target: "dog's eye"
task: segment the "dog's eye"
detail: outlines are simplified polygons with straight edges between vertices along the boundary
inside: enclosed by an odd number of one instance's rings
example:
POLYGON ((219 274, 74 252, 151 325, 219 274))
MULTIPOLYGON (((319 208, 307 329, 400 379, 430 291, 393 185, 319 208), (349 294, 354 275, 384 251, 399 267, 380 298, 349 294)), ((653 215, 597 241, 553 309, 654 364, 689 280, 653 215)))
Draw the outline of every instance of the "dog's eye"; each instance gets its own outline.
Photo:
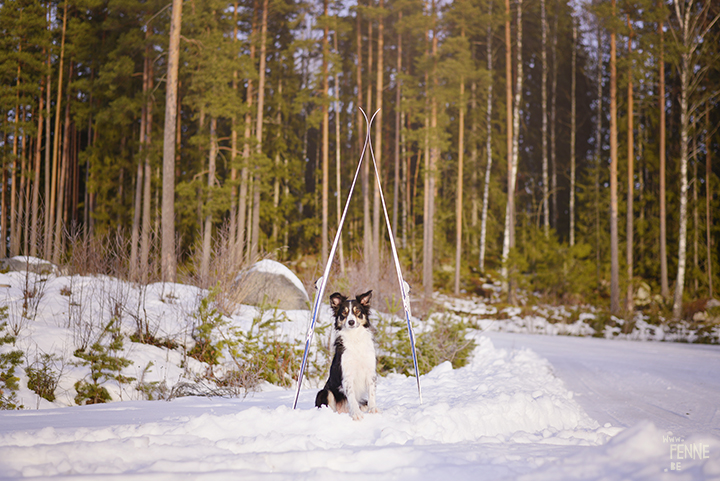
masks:
POLYGON ((359 317, 360 316, 362 315, 362 311, 358 308, 356 306, 353 310, 355 315, 359 317))
POLYGON ((343 312, 343 316, 347 316, 349 313, 349 312, 348 308, 345 308, 343 312))

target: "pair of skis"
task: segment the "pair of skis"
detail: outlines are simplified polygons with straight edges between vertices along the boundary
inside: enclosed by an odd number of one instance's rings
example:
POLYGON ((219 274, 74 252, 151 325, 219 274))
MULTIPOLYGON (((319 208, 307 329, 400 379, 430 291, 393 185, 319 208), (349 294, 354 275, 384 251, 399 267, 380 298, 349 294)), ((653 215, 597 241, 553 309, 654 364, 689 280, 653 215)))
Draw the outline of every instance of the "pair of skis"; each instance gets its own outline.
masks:
POLYGON ((415 339, 411 321, 411 309, 409 299, 409 285, 404 281, 396 246, 389 218, 372 145, 370 133, 371 127, 379 108, 369 120, 364 110, 360 108, 366 122, 366 138, 340 221, 323 274, 316 283, 317 294, 313 305, 312 316, 306 339, 303 357, 298 377, 297 387, 292 409, 296 408, 300 392, 309 351, 314 334, 314 329, 325 290, 330 269, 335 255, 356 182, 368 147, 372 158, 378 189, 380 195, 389 236, 393 258, 395 264, 410 341, 419 399, 422 404, 422 398, 415 345, 415 339))

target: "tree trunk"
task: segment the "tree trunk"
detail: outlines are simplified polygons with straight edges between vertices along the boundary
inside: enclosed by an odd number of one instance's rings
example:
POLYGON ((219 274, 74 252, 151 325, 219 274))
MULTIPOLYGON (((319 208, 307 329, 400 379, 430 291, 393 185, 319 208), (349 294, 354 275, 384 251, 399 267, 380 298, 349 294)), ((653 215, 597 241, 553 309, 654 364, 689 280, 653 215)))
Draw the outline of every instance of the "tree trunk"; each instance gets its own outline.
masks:
MULTIPOLYGON (((423 290, 425 298, 430 298, 432 294, 432 266, 431 251, 428 249, 431 244, 429 229, 430 212, 429 207, 431 195, 430 186, 431 171, 430 168, 430 107, 430 77, 429 72, 426 68, 424 76, 425 84, 424 138, 424 167, 423 171, 424 177, 423 194, 423 290)), ((426 27, 425 33, 426 47, 426 55, 430 56, 430 43, 429 36, 430 28, 426 27)))
POLYGON ((45 236, 45 258, 49 260, 52 255, 53 242, 52 241, 52 230, 55 222, 54 215, 57 186, 58 164, 60 133, 60 122, 62 102, 63 73, 66 29, 67 25, 67 17, 68 1, 66 0, 64 5, 63 24, 61 38, 61 44, 60 57, 58 71, 58 88, 56 105, 55 126, 55 130, 53 142, 53 151, 51 181, 51 190, 49 200, 46 198, 46 207, 47 211, 46 215, 45 236))
POLYGON ((45 259, 49 259, 49 252, 48 248, 50 236, 49 231, 50 213, 49 204, 51 195, 50 191, 51 179, 51 145, 50 141, 51 137, 51 82, 52 78, 51 71, 51 52, 48 50, 46 84, 47 88, 45 93, 46 109, 45 134, 45 152, 44 165, 45 169, 44 182, 43 211, 44 224, 43 225, 43 247, 42 252, 44 253, 45 259))
POLYGON ((549 236, 550 219, 549 212, 549 197, 550 193, 549 188, 548 151, 548 123, 547 100, 547 80, 548 76, 547 53, 547 25, 545 0, 541 0, 541 19, 542 41, 541 51, 542 67, 541 87, 542 119, 542 186, 543 226, 545 237, 549 236))
POLYGON ((576 79, 577 57, 577 28, 576 21, 573 17, 572 31, 573 39, 572 49, 571 94, 571 121, 570 144, 570 188, 569 211, 569 243, 571 247, 575 245, 575 194, 576 172, 576 79))
MULTIPOLYGON (((258 154, 262 155, 263 129, 264 99, 265 89, 266 49, 268 6, 268 0, 264 0, 261 28, 259 68, 258 95, 257 125, 256 128, 257 150, 258 154)), ((260 168, 256 165, 255 172, 253 199, 253 211, 251 241, 251 259, 253 263, 258 258, 259 248, 260 221, 261 175, 260 168)))
POLYGON ((30 235, 30 247, 29 254, 34 257, 37 255, 38 245, 37 246, 38 238, 39 197, 40 187, 40 175, 42 155, 41 154, 42 148, 43 128, 44 116, 43 112, 44 104, 44 96, 43 98, 44 89, 50 88, 44 78, 39 95, 38 124, 35 148, 34 177, 32 195, 32 215, 30 235))
POLYGON ((200 274, 203 283, 207 285, 209 278, 209 268, 212 246, 212 204, 215 181, 217 150, 217 117, 212 116, 210 123, 210 141, 209 152, 208 175, 207 188, 208 188, 205 205, 206 211, 204 220, 203 237, 203 245, 200 274))
MULTIPOLYGON (((379 111, 376 118, 374 147, 376 166, 378 178, 373 184, 374 188, 373 203, 373 279, 379 279, 380 261, 380 212, 382 208, 380 202, 380 194, 378 185, 382 180, 380 176, 382 175, 382 145, 383 113, 384 65, 384 57, 383 53, 384 45, 384 23, 382 14, 378 19, 377 73, 376 84, 376 107, 379 111)), ((379 12, 383 11, 384 4, 383 0, 379 0, 379 12)))
MULTIPOLYGON (((367 275, 373 274, 372 267, 374 264, 372 260, 373 245, 372 230, 372 216, 370 206, 370 165, 372 161, 368 148, 363 168, 367 183, 363 185, 363 214, 364 218, 363 241, 364 262, 367 275)), ((368 83, 367 87, 366 112, 368 117, 372 116, 372 71, 373 63, 372 40, 372 19, 368 19, 368 49, 367 54, 368 60, 367 79, 368 83)))
MULTIPOLYGON (((688 110, 689 70, 689 53, 683 52, 681 56, 680 79, 681 83, 680 114, 680 133, 681 137, 680 152, 680 193, 678 252, 678 263, 677 274, 673 304, 673 316, 676 320, 681 318, 686 266, 687 246, 687 198, 688 182, 687 178, 688 162, 689 119, 688 110)), ((683 25, 683 45, 687 46, 689 42, 687 26, 683 25)), ((683 18, 679 18, 679 22, 683 22, 683 18)))
POLYGON ((597 102, 597 114, 595 136, 595 158, 594 181, 595 232, 596 248, 596 279, 598 292, 601 288, 601 261, 600 238, 600 177, 602 144, 602 122, 603 110, 602 105, 603 101, 602 92, 602 35, 600 27, 597 28, 597 64, 596 68, 597 102))
MULTIPOLYGON (((335 133, 336 143, 335 147, 336 179, 336 213, 338 230, 340 229, 340 225, 342 213, 341 196, 342 192, 341 187, 341 131, 340 127, 341 117, 340 102, 339 100, 340 96, 339 69, 336 70, 335 77, 335 81, 334 86, 336 99, 334 104, 335 116, 335 133)), ((345 275, 345 261, 342 235, 340 233, 338 247, 341 273, 345 275)), ((334 42, 334 49, 337 55, 341 55, 338 48, 338 33, 337 27, 333 38, 334 42)))
MULTIPOLYGON (((460 294, 460 273, 462 250, 462 218, 463 206, 464 146, 465 98, 465 78, 461 74, 460 81, 459 102, 458 147, 458 169, 456 201, 456 247, 455 266, 454 289, 455 296, 460 294)), ((465 38, 465 32, 462 28, 460 37, 465 38)))
MULTIPOLYGON (((236 186, 237 179, 238 129, 238 121, 237 117, 234 113, 231 120, 230 173, 230 216, 229 223, 228 246, 231 262, 235 268, 237 247, 236 243, 237 223, 237 184, 236 186)), ((237 45, 238 39, 238 1, 235 0, 233 7, 233 36, 232 38, 233 46, 237 45)), ((238 81, 239 73, 236 68, 233 72, 232 88, 233 95, 237 97, 238 93, 238 81)), ((239 55, 238 50, 233 53, 239 55)))
MULTIPOLYGON (((393 208, 392 227, 397 242, 399 201, 401 180, 400 177, 400 158, 401 118, 402 105, 401 104, 401 83, 400 76, 402 72, 402 35, 398 31, 397 44, 397 69, 396 76, 395 123, 394 172, 393 208)), ((398 14, 398 22, 402 22, 402 10, 398 14)))
POLYGON ((694 116, 692 129, 693 135, 693 147, 691 156, 693 167, 693 272, 692 276, 694 285, 693 294, 696 298, 699 288, 699 279, 697 274, 699 270, 699 223, 698 200, 698 182, 697 149, 696 120, 694 116))
MULTIPOLYGON (((23 171, 18 166, 18 159, 20 154, 18 149, 19 139, 21 135, 19 125, 21 115, 19 94, 21 83, 21 71, 20 62, 18 62, 17 72, 16 97, 16 103, 14 109, 13 155, 10 177, 10 256, 13 257, 19 254, 19 224, 21 217, 21 212, 18 212, 18 206, 17 201, 21 194, 18 190, 18 172, 23 171)), ((4 184, 2 188, 7 188, 4 184)))
POLYGON ((712 254, 711 245, 712 247, 711 230, 712 224, 711 208, 712 192, 711 188, 712 176, 711 155, 709 146, 710 144, 710 133, 709 100, 705 105, 705 128, 706 162, 706 180, 705 184, 706 188, 706 247, 707 251, 706 266, 708 281, 708 297, 712 299, 713 295, 712 262, 712 254))
POLYGON ((523 65, 522 60, 522 0, 518 0, 517 21, 517 68, 517 74, 512 118, 513 120, 512 154, 509 171, 508 198, 506 210, 502 260, 503 264, 502 271, 502 276, 506 283, 508 302, 513 303, 515 300, 508 268, 509 254, 515 243, 515 217, 514 196, 517 178, 519 154, 519 137, 520 105, 522 98, 523 65))
MULTIPOLYGON (((251 115, 254 94, 252 79, 247 78, 246 97, 247 108, 244 121, 245 125, 244 131, 243 164, 241 170, 241 176, 239 194, 238 217, 236 242, 237 240, 237 246, 235 254, 237 262, 242 262, 243 258, 243 250, 248 263, 250 260, 250 248, 249 233, 250 219, 248 215, 246 218, 248 207, 248 190, 250 159, 251 115)), ((257 28, 255 12, 257 11, 257 1, 253 1, 253 17, 251 31, 249 35, 250 47, 250 61, 254 66, 256 47, 255 36, 257 32, 257 28)))
POLYGON ((173 0, 168 57, 168 66, 166 80, 166 106, 163 145, 163 181, 161 219, 162 231, 161 268, 163 281, 174 283, 176 279, 175 226, 174 195, 175 187, 175 154, 177 103, 178 71, 179 63, 179 46, 182 12, 182 0, 173 0))
MULTIPOLYGON (((279 232, 279 226, 280 216, 279 212, 280 196, 280 181, 281 177, 280 162, 280 154, 278 149, 275 155, 274 164, 275 172, 273 180, 273 211, 272 238, 273 244, 276 244, 279 232)), ((276 114, 276 123, 278 127, 276 138, 279 143, 282 135, 282 118, 280 105, 278 107, 276 114)), ((282 98, 283 87, 282 76, 278 82, 278 92, 279 98, 282 98)))
POLYGON ((325 21, 322 44, 322 139, 322 217, 321 240, 321 259, 324 263, 328 258, 328 231, 329 197, 329 102, 329 84, 328 67, 329 45, 329 28, 327 23, 328 9, 328 0, 323 1, 325 21))
POLYGON ((558 15, 557 11, 558 7, 556 2, 554 20, 554 24, 552 46, 552 71, 550 121, 550 157, 551 179, 550 183, 551 193, 551 209, 552 213, 551 220, 551 227, 557 230, 558 214, 558 208, 557 204, 558 194, 557 167, 556 145, 557 107, 557 43, 558 15))
MULTIPOLYGON (((614 27, 610 33, 610 150, 611 159, 610 166, 610 232, 611 254, 611 292, 610 309, 612 314, 618 314, 620 310, 619 275, 618 217, 617 180, 618 149, 617 128, 617 85, 616 62, 616 33, 614 27)), ((612 0, 612 16, 615 17, 615 0, 612 0)))
POLYGON ((65 197, 66 180, 68 176, 69 150, 70 144, 70 113, 69 104, 71 99, 69 86, 73 71, 73 66, 71 61, 68 76, 68 83, 65 113, 62 156, 58 170, 58 183, 57 198, 55 218, 55 227, 52 262, 59 265, 60 257, 62 251, 63 231, 64 225, 63 212, 65 197))
POLYGON ((152 174, 150 161, 152 141, 153 111, 153 103, 152 94, 154 86, 154 80, 153 63, 149 58, 148 63, 148 92, 149 96, 146 99, 146 120, 144 171, 142 227, 140 239, 140 264, 143 284, 147 282, 149 271, 149 258, 151 234, 151 188, 152 174))
POLYGON ((660 230, 660 257, 661 279, 661 293, 662 297, 667 299, 670 294, 668 282, 667 252, 666 215, 666 129, 665 84, 664 41, 664 27, 662 19, 659 24, 660 41, 659 76, 659 97, 660 129, 659 140, 660 144, 659 149, 659 172, 660 230))
MULTIPOLYGON (((488 74, 490 78, 488 85, 486 115, 486 167, 484 181, 483 198, 481 218, 480 248, 479 263, 480 272, 485 273, 485 260, 487 229, 487 224, 489 197, 489 189, 492 164, 492 113, 493 91, 493 63, 492 40, 492 24, 488 23, 486 44, 487 66, 488 74)), ((489 3, 489 17, 492 17, 492 2, 489 3)), ((475 110, 474 99, 473 100, 473 110, 475 110)), ((510 78, 506 81, 510 84, 510 78)), ((473 140, 473 147, 475 144, 475 140, 473 140)))
MULTIPOLYGON (((626 248, 627 280, 627 293, 625 306, 625 310, 632 316, 634 306, 633 297, 633 271, 634 219, 633 205, 634 189, 634 108, 632 62, 628 71, 628 85, 627 89, 628 101, 628 125, 627 129, 628 143, 628 147, 627 200, 626 248)), ((630 30, 630 34, 628 40, 628 54, 632 55, 632 25, 628 17, 628 26, 630 30)))
MULTIPOLYGON (((136 177, 133 219, 131 230, 130 277, 133 281, 138 281, 138 267, 139 269, 138 256, 142 204, 143 182, 143 163, 141 159, 146 144, 145 135, 147 130, 146 126, 147 118, 148 65, 149 61, 148 54, 148 46, 146 46, 143 67, 143 79, 142 90, 143 104, 141 110, 141 117, 139 139, 139 146, 138 161, 136 177)), ((150 28, 146 32, 145 39, 148 39, 150 28)))

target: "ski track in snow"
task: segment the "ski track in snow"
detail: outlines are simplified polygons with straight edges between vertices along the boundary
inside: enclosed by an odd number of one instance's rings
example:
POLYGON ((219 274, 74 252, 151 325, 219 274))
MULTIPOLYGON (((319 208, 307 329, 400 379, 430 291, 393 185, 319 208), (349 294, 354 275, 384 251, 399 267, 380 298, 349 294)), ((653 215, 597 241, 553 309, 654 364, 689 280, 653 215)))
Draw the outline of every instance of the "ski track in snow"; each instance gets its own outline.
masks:
MULTIPOLYGON (((419 405, 414 378, 394 375, 378 379, 379 414, 368 414, 356 423, 347 415, 313 407, 316 390, 305 384, 296 410, 291 409, 294 390, 268 385, 242 399, 191 397, 165 401, 129 401, 91 406, 58 408, 43 400, 36 403, 44 409, 0 412, 0 480, 21 479, 155 479, 300 479, 525 480, 595 479, 612 480, 720 480, 720 347, 568 337, 475 332, 478 345, 469 364, 456 370, 447 362, 421 377, 424 403, 419 405), (697 447, 708 456, 678 459, 677 444, 697 447)), ((203 292, 189 286, 153 284, 142 292, 107 277, 51 278, 45 287, 43 302, 36 320, 27 325, 17 344, 33 342, 44 350, 77 342, 62 326, 81 313, 69 310, 70 299, 60 291, 70 283, 79 308, 102 317, 117 296, 126 296, 125 305, 141 307, 157 321, 160 335, 172 337, 187 331, 187 319, 203 292)), ((126 374, 136 376, 151 360, 154 367, 148 379, 177 379, 182 375, 180 353, 128 342, 125 353, 135 361, 126 374)), ((291 310, 281 332, 291 339, 304 339, 308 313, 291 310)), ((0 275, 0 280, 12 284, 5 298, 17 315, 22 274, 0 275)), ((66 404, 72 401, 72 376, 85 376, 84 368, 67 366, 69 376, 60 390, 66 404)), ((232 321, 246 329, 256 311, 243 305, 232 321)), ((19 394, 25 405, 34 405, 33 394, 24 387, 19 394)), ((114 399, 131 392, 111 389, 114 399)), ((188 359, 190 371, 203 369, 188 359)))

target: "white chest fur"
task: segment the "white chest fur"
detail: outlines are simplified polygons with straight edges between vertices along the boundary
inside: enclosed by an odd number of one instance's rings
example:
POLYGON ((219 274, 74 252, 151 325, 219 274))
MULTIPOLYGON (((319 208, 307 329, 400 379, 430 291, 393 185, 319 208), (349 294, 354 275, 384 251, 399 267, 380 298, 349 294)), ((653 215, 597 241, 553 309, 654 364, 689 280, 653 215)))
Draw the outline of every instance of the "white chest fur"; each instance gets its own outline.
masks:
POLYGON ((351 384, 355 395, 358 401, 362 399, 368 400, 369 391, 376 375, 376 363, 375 350, 371 331, 363 327, 352 329, 345 329, 339 334, 342 339, 344 349, 341 361, 344 384, 347 383, 351 384))

